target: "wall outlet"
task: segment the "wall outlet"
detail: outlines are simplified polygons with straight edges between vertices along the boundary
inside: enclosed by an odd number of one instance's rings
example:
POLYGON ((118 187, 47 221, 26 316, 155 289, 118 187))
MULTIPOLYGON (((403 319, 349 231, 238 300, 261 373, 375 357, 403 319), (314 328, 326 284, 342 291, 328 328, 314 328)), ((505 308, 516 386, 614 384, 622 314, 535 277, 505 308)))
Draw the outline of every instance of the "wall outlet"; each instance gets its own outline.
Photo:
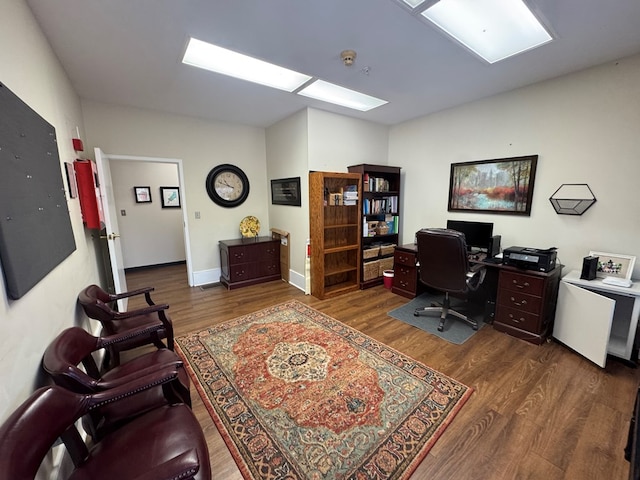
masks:
POLYGON ((200 219, 201 217, 200 211, 195 211, 195 219, 200 219))
POLYGON ((126 216, 126 211, 127 210, 123 209, 120 211, 121 215, 122 216, 126 216))

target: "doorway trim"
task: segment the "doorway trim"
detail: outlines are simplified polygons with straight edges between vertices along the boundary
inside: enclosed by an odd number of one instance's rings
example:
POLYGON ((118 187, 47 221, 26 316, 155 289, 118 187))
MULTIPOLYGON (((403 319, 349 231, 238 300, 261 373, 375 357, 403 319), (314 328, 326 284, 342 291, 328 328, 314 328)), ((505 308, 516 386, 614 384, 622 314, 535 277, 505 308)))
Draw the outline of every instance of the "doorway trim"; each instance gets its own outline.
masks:
POLYGON ((193 271, 190 243, 189 227, 188 220, 188 211, 186 199, 185 188, 183 165, 182 159, 126 155, 106 154, 110 160, 131 161, 137 161, 153 163, 169 163, 177 165, 178 171, 178 179, 179 183, 182 209, 184 242, 185 246, 185 257, 186 261, 188 285, 191 287, 195 286, 193 271))

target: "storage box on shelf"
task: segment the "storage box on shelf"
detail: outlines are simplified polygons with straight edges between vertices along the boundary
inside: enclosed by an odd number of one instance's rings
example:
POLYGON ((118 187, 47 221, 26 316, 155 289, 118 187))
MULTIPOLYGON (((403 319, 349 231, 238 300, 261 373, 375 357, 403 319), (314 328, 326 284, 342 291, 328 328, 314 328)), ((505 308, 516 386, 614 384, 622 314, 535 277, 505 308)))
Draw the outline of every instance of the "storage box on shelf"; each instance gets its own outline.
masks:
POLYGON ((380 275, 379 272, 380 260, 371 260, 363 263, 363 280, 366 281, 376 278, 380 275))
POLYGON ((361 271, 361 226, 360 222, 361 175, 351 173, 312 172, 309 175, 309 203, 311 247, 311 294, 321 299, 327 298, 351 291, 359 288, 361 271), (331 201, 330 192, 340 192, 339 199, 331 201))
MULTIPOLYGON (((385 260, 384 256, 393 257, 393 249, 385 246, 398 244, 399 235, 401 180, 399 167, 388 166, 384 165, 362 164, 348 167, 349 172, 361 174, 363 186, 361 211, 363 263, 366 259, 364 252, 376 245, 382 245, 379 254, 380 260, 385 262, 388 270, 393 268, 393 261, 385 260)), ((361 267, 362 271, 360 288, 366 288, 383 283, 383 270, 378 269, 378 275, 371 277, 364 275, 365 262, 361 267)))
POLYGON ((390 257, 384 258, 379 260, 379 267, 378 276, 381 277, 383 276, 383 272, 387 270, 393 270, 394 266, 394 257, 392 256, 390 257))

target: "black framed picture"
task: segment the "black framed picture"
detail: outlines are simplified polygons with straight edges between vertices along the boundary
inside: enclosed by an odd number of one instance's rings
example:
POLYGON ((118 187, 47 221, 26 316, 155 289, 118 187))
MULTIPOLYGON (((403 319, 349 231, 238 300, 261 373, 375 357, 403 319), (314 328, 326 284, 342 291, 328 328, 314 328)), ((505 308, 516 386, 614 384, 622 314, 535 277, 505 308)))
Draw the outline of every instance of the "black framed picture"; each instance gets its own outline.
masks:
POLYGON ((179 187, 160 187, 161 197, 161 204, 162 208, 180 208, 181 204, 180 203, 179 187))
POLYGON ((271 179, 271 190, 272 204, 278 205, 301 206, 300 177, 290 177, 292 178, 276 179, 271 179))
POLYGON ((151 203, 152 201, 151 194, 149 186, 134 186, 134 191, 136 203, 151 203))
POLYGON ((535 177, 538 155, 526 156, 451 164, 450 184, 448 206, 448 211, 461 211, 487 213, 522 215, 530 216, 535 177))

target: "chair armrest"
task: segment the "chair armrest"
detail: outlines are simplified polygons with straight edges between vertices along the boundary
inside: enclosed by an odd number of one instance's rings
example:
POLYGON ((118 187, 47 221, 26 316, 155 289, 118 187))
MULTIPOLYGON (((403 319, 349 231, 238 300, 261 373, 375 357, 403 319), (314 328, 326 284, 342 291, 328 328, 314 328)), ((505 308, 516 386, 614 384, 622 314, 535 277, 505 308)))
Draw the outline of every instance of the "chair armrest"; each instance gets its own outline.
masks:
POLYGON ((192 478, 197 474, 200 469, 200 462, 196 449, 192 449, 183 453, 135 478, 135 480, 166 480, 183 479, 187 480, 192 478))
POLYGON ((475 265, 471 266, 470 270, 467 274, 467 278, 466 282, 469 289, 473 291, 477 290, 477 289, 484 280, 486 273, 486 267, 480 264, 475 265))
POLYGON ((110 299, 113 301, 121 299, 139 295, 144 294, 148 305, 155 305, 151 298, 150 293, 155 290, 155 287, 144 287, 138 289, 120 293, 118 294, 110 294, 110 299))
POLYGON ((145 315, 156 312, 160 312, 169 308, 168 304, 156 304, 146 307, 133 310, 129 310, 124 312, 116 312, 113 316, 113 320, 119 320, 131 318, 137 316, 145 315))

